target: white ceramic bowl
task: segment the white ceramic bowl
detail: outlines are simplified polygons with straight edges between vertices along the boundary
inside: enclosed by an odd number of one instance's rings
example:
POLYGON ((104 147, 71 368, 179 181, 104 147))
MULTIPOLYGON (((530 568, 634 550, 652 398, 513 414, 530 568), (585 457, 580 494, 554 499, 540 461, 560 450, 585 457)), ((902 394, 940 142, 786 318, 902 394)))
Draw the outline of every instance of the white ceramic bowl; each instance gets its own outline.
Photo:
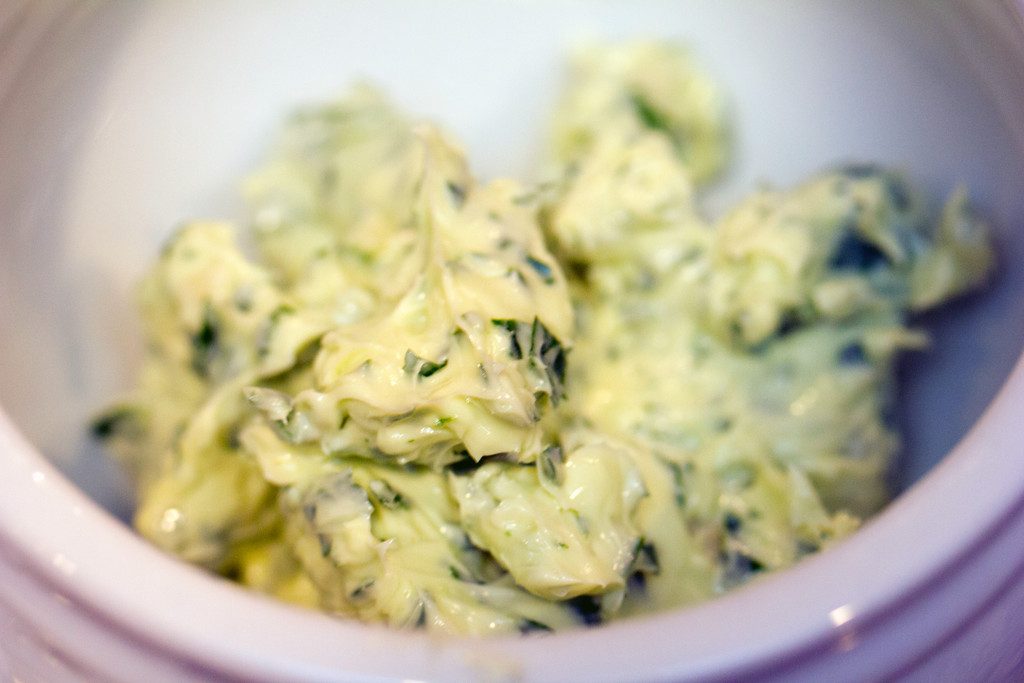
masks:
POLYGON ((631 3, 599 2, 312 2, 57 3, 8 0, 0 6, 0 570, 0 666, 18 681, 629 680, 1024 680, 1024 368, 1017 361, 1024 339, 1024 105, 1024 23, 1021 6, 1008 0, 884 3, 807 0, 631 3), (330 97, 359 75, 378 81, 411 110, 439 119, 463 138, 479 173, 526 172, 538 149, 566 43, 584 33, 607 36, 664 35, 685 38, 733 97, 739 155, 730 178, 707 199, 715 212, 765 178, 785 185, 838 161, 861 159, 896 165, 936 197, 963 181, 994 226, 1000 247, 1001 275, 991 291, 928 318, 937 347, 905 363, 903 395, 908 454, 898 475, 905 493, 849 541, 794 568, 696 608, 547 637, 472 641, 390 631, 281 606, 165 557, 134 536, 123 522, 129 503, 123 484, 83 435, 89 414, 130 383, 138 341, 130 289, 171 227, 185 217, 237 215, 233 182, 258 160, 278 119, 296 103, 330 97))

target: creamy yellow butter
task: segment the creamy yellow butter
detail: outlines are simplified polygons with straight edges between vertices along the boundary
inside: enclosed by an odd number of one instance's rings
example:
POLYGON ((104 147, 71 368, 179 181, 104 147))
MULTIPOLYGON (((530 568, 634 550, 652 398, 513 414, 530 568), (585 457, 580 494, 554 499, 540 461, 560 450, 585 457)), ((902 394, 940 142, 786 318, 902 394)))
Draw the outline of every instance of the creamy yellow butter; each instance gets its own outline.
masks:
POLYGON ((367 620, 465 634, 559 629, 704 600, 843 539, 886 501, 885 476, 899 443, 887 417, 895 399, 892 365, 900 350, 925 346, 928 337, 907 325, 906 316, 979 285, 993 264, 986 231, 958 191, 933 223, 901 176, 869 165, 840 167, 789 190, 759 190, 714 223, 702 214, 694 199, 729 156, 721 94, 680 48, 659 42, 581 49, 554 120, 547 180, 533 187, 505 179, 481 185, 471 176, 458 143, 432 125, 410 121, 370 87, 360 86, 339 102, 298 111, 289 119, 270 161, 245 181, 252 239, 226 223, 193 221, 174 234, 139 289, 148 349, 137 391, 95 425, 138 481, 136 527, 159 547, 281 599, 367 620))

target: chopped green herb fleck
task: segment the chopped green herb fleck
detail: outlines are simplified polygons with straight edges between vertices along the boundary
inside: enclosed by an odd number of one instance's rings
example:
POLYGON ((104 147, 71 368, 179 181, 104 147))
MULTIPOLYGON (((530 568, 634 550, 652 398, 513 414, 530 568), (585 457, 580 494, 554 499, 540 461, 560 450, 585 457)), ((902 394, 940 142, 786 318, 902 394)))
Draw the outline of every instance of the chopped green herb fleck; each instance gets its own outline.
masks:
POLYGON ((447 360, 445 360, 440 363, 436 363, 428 361, 424 361, 417 375, 424 378, 429 377, 441 370, 447 365, 447 360))
POLYGON ((674 499, 677 506, 681 508, 685 506, 686 502, 685 488, 684 483, 683 470, 678 463, 669 461, 666 464, 670 471, 672 476, 674 499))
POLYGON ((356 587, 350 594, 350 598, 357 600, 366 597, 369 590, 374 586, 374 579, 369 579, 356 587))
POLYGON ((509 332, 510 342, 510 356, 514 359, 521 359, 523 356, 523 350, 519 338, 519 331, 522 323, 516 320, 500 319, 493 319, 492 324, 502 328, 509 332))
POLYGON ((652 130, 662 132, 674 139, 671 127, 663 115, 651 105, 649 101, 637 92, 630 95, 630 101, 637 115, 640 119, 644 126, 652 130))
POLYGON ((265 357, 270 351, 271 340, 275 330, 284 316, 295 314, 295 310, 291 305, 283 304, 274 309, 265 323, 256 342, 256 348, 258 356, 265 357))
POLYGON ((544 449, 538 457, 537 461, 539 470, 543 477, 555 484, 559 484, 562 480, 564 465, 563 453, 561 447, 557 445, 551 445, 544 449))
POLYGON ((466 198, 466 189, 458 184, 448 180, 446 184, 448 192, 453 204, 458 208, 462 207, 466 198))
POLYGON ((130 427, 137 427, 136 421, 138 416, 136 410, 130 407, 121 406, 113 409, 97 417, 90 426, 90 432, 94 438, 106 439, 130 427))
POLYGON ((406 374, 411 374, 415 373, 417 377, 424 378, 430 377, 444 368, 447 364, 447 358, 439 363, 426 360, 418 356, 411 350, 407 350, 404 358, 403 369, 406 374))
POLYGON ((198 330, 191 337, 192 352, 191 368, 201 377, 210 379, 213 375, 213 366, 220 352, 220 338, 219 323, 217 316, 212 307, 207 306, 204 311, 203 319, 198 330))
POLYGON ((374 495, 381 506, 387 509, 407 509, 409 505, 405 498, 385 481, 380 479, 375 479, 370 482, 368 486, 370 492, 374 495))
POLYGON ((524 618, 519 623, 519 629, 520 633, 539 632, 550 632, 554 630, 551 627, 547 625, 529 618, 524 618))
POLYGON ((532 256, 527 256, 526 261, 531 267, 542 279, 545 283, 551 285, 555 283, 555 279, 554 274, 550 266, 532 256))
POLYGON ((577 525, 581 532, 585 535, 589 535, 589 525, 587 521, 579 512, 579 511, 573 508, 568 510, 574 517, 577 525))
POLYGON ((660 565, 656 548, 654 544, 646 541, 644 537, 640 537, 637 541, 634 551, 634 557, 632 567, 635 571, 639 571, 647 574, 656 575, 660 573, 660 565))
POLYGON ((419 610, 417 618, 415 622, 415 627, 420 628, 424 628, 426 625, 426 608, 424 603, 422 599, 419 605, 419 610))

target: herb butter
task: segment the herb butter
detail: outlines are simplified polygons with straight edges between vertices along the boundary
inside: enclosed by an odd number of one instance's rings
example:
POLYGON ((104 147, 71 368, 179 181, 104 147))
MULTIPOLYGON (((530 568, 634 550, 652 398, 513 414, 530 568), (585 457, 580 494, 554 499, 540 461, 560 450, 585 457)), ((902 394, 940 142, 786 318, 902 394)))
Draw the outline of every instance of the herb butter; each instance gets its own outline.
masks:
POLYGON ((581 49, 554 119, 544 183, 475 180, 457 143, 435 126, 410 120, 371 87, 359 86, 338 102, 297 111, 288 121, 269 161, 243 183, 252 218, 246 234, 223 222, 190 222, 174 234, 139 288, 147 344, 138 389, 94 425, 137 481, 136 528, 160 548, 281 599, 360 619, 462 634, 553 630, 702 601, 840 541, 886 502, 885 477, 900 443, 889 418, 895 399, 893 361, 902 350, 925 347, 928 336, 907 324, 907 316, 979 285, 993 265, 986 230, 957 191, 933 221, 901 175, 869 165, 842 166, 788 190, 761 189, 714 222, 702 214, 695 198, 728 160, 729 146, 721 94, 682 49, 660 42, 581 49))

